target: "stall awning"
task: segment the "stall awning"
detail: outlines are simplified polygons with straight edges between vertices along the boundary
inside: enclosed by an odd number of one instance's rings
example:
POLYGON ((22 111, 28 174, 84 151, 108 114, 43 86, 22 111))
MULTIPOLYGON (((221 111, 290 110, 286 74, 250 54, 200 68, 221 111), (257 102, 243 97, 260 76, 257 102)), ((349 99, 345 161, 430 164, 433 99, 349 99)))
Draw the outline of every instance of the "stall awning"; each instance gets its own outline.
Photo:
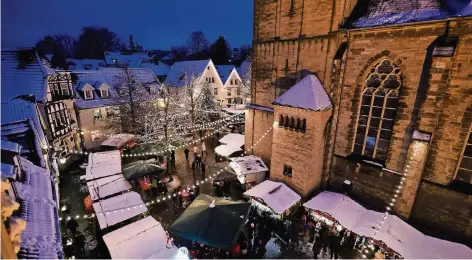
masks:
POLYGON ((91 181, 87 183, 87 184, 91 198, 94 201, 100 199, 131 189, 130 183, 124 178, 122 174, 118 174, 120 175, 115 175, 91 181))
POLYGON ((89 154, 85 177, 87 181, 89 181, 118 174, 122 173, 121 164, 121 155, 120 151, 110 151, 106 152, 102 152, 94 153, 89 154))
POLYGON ((464 245, 439 239, 425 235, 394 215, 388 215, 381 227, 378 233, 374 236, 377 227, 383 219, 385 214, 366 209, 350 198, 342 194, 325 191, 319 194, 303 205, 307 208, 320 211, 330 214, 345 227, 355 233, 382 241, 405 258, 415 258, 419 259, 430 258, 442 258, 453 259, 472 258, 472 250, 464 245))
POLYGON ((236 147, 240 147, 244 145, 245 143, 245 136, 240 134, 230 133, 229 133, 219 140, 220 143, 236 147))
POLYGON ((100 145, 104 146, 108 146, 120 148, 121 147, 128 142, 134 140, 134 135, 130 134, 117 134, 112 136, 111 136, 100 145))
POLYGON ((244 195, 258 198, 263 200, 266 205, 279 214, 283 213, 301 199, 301 196, 291 189, 286 185, 280 182, 266 180, 253 188, 245 192, 244 195))
POLYGON ((153 218, 149 216, 114 231, 103 236, 104 241, 108 248, 112 259, 172 259, 177 256, 178 250, 176 247, 167 242, 167 238, 166 233, 161 224, 153 218))
POLYGON ((219 145, 221 146, 217 146, 214 151, 215 151, 216 154, 227 157, 236 152, 241 151, 242 151, 241 146, 224 145, 219 145))
POLYGON ((96 216, 101 229, 103 229, 121 222, 143 213, 147 212, 147 208, 143 201, 138 193, 134 192, 128 192, 103 200, 101 200, 93 204, 96 216))
POLYGON ((249 156, 239 157, 232 160, 230 164, 231 168, 239 175, 245 175, 252 174, 260 172, 264 172, 269 170, 264 163, 261 158, 256 156, 251 155, 249 156))

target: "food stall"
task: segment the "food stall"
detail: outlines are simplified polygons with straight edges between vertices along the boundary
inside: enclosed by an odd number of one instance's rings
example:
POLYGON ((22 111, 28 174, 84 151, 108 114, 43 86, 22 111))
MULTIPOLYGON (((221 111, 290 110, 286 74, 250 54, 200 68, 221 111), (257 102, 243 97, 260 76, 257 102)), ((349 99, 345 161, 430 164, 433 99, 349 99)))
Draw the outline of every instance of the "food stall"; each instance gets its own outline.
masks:
POLYGON ((114 149, 125 150, 132 149, 136 144, 136 140, 134 135, 130 134, 117 134, 111 136, 101 144, 102 147, 106 149, 114 149))
POLYGON ((266 173, 269 169, 264 163, 261 158, 253 155, 249 155, 251 156, 247 156, 235 158, 232 159, 229 165, 233 170, 236 174, 238 179, 247 189, 261 183, 265 180, 266 173))

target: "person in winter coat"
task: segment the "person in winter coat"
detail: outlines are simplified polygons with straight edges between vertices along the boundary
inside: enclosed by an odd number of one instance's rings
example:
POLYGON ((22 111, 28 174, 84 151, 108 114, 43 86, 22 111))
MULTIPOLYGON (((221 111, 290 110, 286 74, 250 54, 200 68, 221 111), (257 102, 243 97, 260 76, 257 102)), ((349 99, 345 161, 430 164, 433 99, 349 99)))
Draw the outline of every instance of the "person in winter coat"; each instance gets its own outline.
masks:
POLYGON ((318 256, 321 251, 321 250, 323 247, 323 246, 320 239, 317 239, 313 245, 312 249, 313 253, 313 258, 315 259, 319 258, 316 256, 318 256))
POLYGON ((201 151, 202 149, 201 154, 202 159, 204 156, 204 154, 207 154, 207 150, 206 147, 205 142, 202 142, 201 149, 201 151))
POLYGON ((186 161, 188 161, 189 149, 186 147, 184 150, 185 155, 186 159, 186 161))
POLYGON ((171 150, 171 155, 170 153, 171 161, 170 159, 171 165, 171 166, 175 166, 175 151, 173 150, 171 150))
POLYGON ((198 148, 196 144, 193 148, 194 156, 194 158, 198 156, 198 148))
POLYGON ((201 170, 202 177, 203 179, 205 178, 206 166, 203 161, 200 163, 201 168, 200 166, 201 170))
POLYGON ((79 228, 78 222, 73 218, 72 218, 67 222, 66 226, 68 230, 69 229, 74 236, 77 231, 78 226, 79 228))

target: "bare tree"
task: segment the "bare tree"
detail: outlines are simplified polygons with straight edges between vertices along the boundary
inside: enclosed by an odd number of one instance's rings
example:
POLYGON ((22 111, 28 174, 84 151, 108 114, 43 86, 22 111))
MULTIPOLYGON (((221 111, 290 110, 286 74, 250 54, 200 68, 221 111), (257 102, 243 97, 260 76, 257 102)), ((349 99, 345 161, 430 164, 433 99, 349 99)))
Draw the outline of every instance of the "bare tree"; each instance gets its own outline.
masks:
POLYGON ((187 41, 188 48, 191 54, 194 54, 205 50, 208 49, 209 43, 205 36, 203 32, 199 31, 194 31, 196 32, 192 32, 187 41))
POLYGON ((246 102, 244 103, 249 103, 251 96, 252 72, 251 65, 249 62, 249 64, 245 70, 243 72, 242 70, 242 75, 240 75, 241 79, 241 83, 242 87, 241 92, 241 98, 246 102))

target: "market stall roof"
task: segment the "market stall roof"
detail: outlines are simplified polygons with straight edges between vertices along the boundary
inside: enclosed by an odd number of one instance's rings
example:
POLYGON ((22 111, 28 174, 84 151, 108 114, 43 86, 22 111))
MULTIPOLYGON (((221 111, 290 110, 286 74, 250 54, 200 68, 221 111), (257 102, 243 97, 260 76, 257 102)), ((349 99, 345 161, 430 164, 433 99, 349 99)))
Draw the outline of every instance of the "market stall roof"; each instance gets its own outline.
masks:
POLYGON ((124 175, 118 174, 120 175, 115 175, 95 180, 88 182, 87 184, 91 198, 94 201, 100 199, 128 190, 132 188, 130 184, 123 176, 124 175))
POLYGON ((109 176, 115 175, 121 173, 121 156, 120 151, 110 151, 106 152, 90 153, 88 159, 88 164, 86 169, 86 173, 85 177, 87 181, 93 180, 109 176))
POLYGON ((162 167, 157 159, 151 159, 149 160, 141 160, 137 161, 124 165, 123 166, 123 173, 124 177, 128 180, 136 179, 142 177, 152 174, 155 174, 160 175, 165 173, 166 169, 162 167))
POLYGON ((231 168, 239 175, 245 175, 252 174, 260 172, 264 172, 269 170, 260 157, 259 157, 251 155, 249 156, 239 157, 231 160, 233 161, 230 164, 231 168))
POLYGON ((236 152, 241 151, 242 151, 241 146, 225 145, 219 145, 221 146, 217 146, 214 151, 215 151, 216 154, 227 157, 236 152))
POLYGON ((152 217, 149 216, 145 218, 132 223, 103 236, 104 241, 108 248, 112 259, 171 259, 177 256, 178 250, 174 245, 167 244, 167 238, 166 233, 161 224, 152 217))
POLYGON ((222 172, 217 175, 214 179, 214 181, 221 181, 230 179, 235 178, 237 177, 236 173, 230 168, 232 167, 228 167, 229 163, 225 161, 226 162, 222 162, 211 165, 209 165, 209 169, 211 174, 216 174, 218 171, 222 170, 222 172))
POLYGON ((135 192, 128 192, 103 200, 101 200, 93 204, 93 207, 101 229, 103 229, 121 222, 138 215, 147 212, 147 208, 144 203, 139 194, 135 192))
POLYGON ((229 114, 245 114, 245 109, 228 108, 223 108, 222 110, 229 114))
POLYGON ((286 185, 280 182, 266 180, 253 188, 245 192, 244 195, 255 197, 263 200, 263 202, 275 212, 281 214, 284 212, 301 199, 300 195, 291 189, 286 185))
POLYGON ((219 140, 220 143, 236 147, 240 147, 244 145, 245 143, 245 136, 241 134, 229 133, 219 140))
POLYGON ((192 241, 203 244, 220 248, 229 248, 235 244, 239 236, 242 227, 247 219, 250 207, 250 203, 232 201, 210 196, 205 194, 200 194, 177 220, 171 226, 169 230, 174 234, 192 241))
POLYGON ((127 143, 129 141, 134 139, 135 138, 134 135, 130 134, 117 134, 110 137, 101 144, 103 146, 110 146, 119 148, 120 147, 127 143))
POLYGON ((384 242, 391 248, 406 258, 415 258, 419 259, 430 258, 446 258, 450 259, 461 258, 472 258, 472 250, 464 245, 439 239, 425 235, 394 215, 388 215, 381 227, 378 233, 374 236, 377 227, 383 219, 385 214, 366 209, 348 197, 342 194, 325 191, 319 194, 303 205, 308 208, 325 212, 335 218, 345 227, 360 235, 373 238, 384 242))

